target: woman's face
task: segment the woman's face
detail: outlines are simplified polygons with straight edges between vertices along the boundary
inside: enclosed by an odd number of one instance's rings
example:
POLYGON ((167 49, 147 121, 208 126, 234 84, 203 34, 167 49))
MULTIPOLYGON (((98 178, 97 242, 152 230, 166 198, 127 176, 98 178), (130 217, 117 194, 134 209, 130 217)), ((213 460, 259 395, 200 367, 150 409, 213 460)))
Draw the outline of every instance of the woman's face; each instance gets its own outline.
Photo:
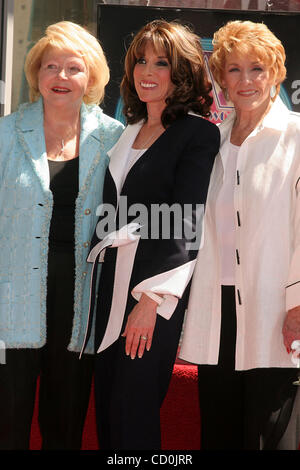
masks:
POLYGON ((223 75, 222 86, 227 89, 228 94, 236 109, 242 111, 258 111, 260 107, 263 110, 269 106, 271 100, 270 95, 270 88, 275 83, 270 73, 270 69, 266 66, 257 58, 249 56, 244 56, 233 52, 228 54, 225 63, 225 67, 223 75))
POLYGON ((164 51, 155 52, 151 44, 147 42, 144 52, 137 60, 133 73, 135 88, 140 100, 148 104, 152 103, 156 103, 165 107, 165 100, 170 95, 174 88, 174 85, 171 80, 171 65, 164 51))
POLYGON ((42 58, 41 65, 38 75, 38 82, 39 90, 44 99, 44 103, 59 106, 80 106, 84 96, 90 83, 88 70, 83 59, 71 51, 58 49, 53 47, 48 47, 44 53, 42 58))

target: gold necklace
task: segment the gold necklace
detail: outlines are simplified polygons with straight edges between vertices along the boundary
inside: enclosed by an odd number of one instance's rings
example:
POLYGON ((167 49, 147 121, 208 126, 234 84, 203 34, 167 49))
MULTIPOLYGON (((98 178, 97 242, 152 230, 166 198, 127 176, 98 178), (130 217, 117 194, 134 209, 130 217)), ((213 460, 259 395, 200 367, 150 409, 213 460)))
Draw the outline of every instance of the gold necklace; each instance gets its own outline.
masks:
MULTIPOLYGON (((64 158, 65 144, 65 143, 64 139, 61 139, 61 143, 60 144, 61 146, 59 152, 55 154, 55 160, 60 161, 69 160, 68 158, 64 158)), ((77 134, 75 137, 76 141, 77 139, 77 134)))
POLYGON ((55 158, 58 159, 58 157, 59 157, 63 156, 64 149, 65 151, 64 139, 62 139, 60 143, 60 148, 59 152, 55 154, 55 158))

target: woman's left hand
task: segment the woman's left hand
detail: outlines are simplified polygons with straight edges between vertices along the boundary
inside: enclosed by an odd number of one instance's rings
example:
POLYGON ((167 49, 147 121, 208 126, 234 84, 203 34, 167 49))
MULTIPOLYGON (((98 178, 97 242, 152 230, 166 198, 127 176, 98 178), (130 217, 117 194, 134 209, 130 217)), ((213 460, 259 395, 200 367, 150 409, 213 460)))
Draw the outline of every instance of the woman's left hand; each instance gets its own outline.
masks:
POLYGON ((141 298, 130 314, 129 314, 126 326, 122 336, 126 338, 125 350, 126 354, 131 356, 131 360, 135 358, 138 350, 138 357, 140 358, 144 355, 145 346, 148 352, 151 347, 153 334, 156 321, 156 311, 158 304, 145 294, 142 294, 141 298))
POLYGON ((291 345, 294 340, 300 340, 300 305, 287 312, 284 322, 282 330, 284 340, 284 344, 289 354, 291 351, 291 345))

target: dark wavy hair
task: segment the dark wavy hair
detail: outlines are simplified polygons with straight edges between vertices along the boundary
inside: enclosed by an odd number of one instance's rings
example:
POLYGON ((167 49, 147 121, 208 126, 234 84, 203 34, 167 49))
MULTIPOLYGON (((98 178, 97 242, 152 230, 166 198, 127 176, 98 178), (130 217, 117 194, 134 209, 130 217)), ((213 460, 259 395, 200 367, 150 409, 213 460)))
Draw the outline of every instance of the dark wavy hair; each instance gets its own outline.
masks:
POLYGON ((200 38, 187 27, 177 22, 168 22, 164 20, 154 20, 143 27, 136 35, 131 43, 125 58, 125 70, 121 85, 121 93, 124 103, 123 111, 128 124, 133 124, 143 119, 147 120, 147 105, 139 99, 134 84, 133 71, 138 59, 143 55, 146 45, 149 41, 156 52, 164 51, 171 65, 171 81, 175 86, 173 92, 166 98, 166 106, 162 114, 161 121, 165 128, 178 118, 185 115, 190 111, 205 117, 210 117, 210 110, 213 100, 209 93, 212 88, 207 76, 202 48, 200 42, 200 38))

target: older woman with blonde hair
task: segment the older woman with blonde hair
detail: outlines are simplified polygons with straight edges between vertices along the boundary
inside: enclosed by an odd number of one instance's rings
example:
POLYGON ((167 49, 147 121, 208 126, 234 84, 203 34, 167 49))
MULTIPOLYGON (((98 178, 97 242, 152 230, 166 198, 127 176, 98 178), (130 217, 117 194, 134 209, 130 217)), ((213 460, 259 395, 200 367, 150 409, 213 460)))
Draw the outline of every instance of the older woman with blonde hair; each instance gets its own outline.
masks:
POLYGON ((285 432, 292 410, 297 388, 293 383, 297 378, 296 361, 291 360, 291 350, 295 348, 294 341, 300 339, 300 116, 289 111, 278 96, 281 84, 286 74, 284 48, 280 41, 265 25, 246 21, 231 21, 216 32, 213 40, 214 48, 210 61, 210 66, 216 80, 235 109, 219 127, 221 134, 221 146, 212 173, 205 216, 204 243, 198 254, 190 296, 181 351, 181 358, 199 364, 199 392, 202 424, 201 449, 290 449, 299 447, 299 430, 294 419, 294 429, 289 432, 290 439, 286 439, 285 432))
POLYGON ((109 71, 103 51, 97 39, 82 27, 70 22, 64 21, 49 26, 44 36, 33 47, 26 58, 25 71, 29 86, 31 103, 24 104, 14 113, 0 120, 0 311, 0 338, 6 345, 6 363, 0 366, 0 449, 28 449, 37 379, 40 375, 39 404, 39 420, 43 449, 80 449, 82 432, 89 399, 94 358, 88 354, 79 362, 77 352, 81 348, 84 332, 82 328, 87 312, 89 293, 89 285, 84 283, 90 272, 86 260, 96 219, 96 209, 102 200, 102 185, 108 161, 108 151, 115 143, 124 129, 121 124, 105 115, 98 106, 104 95, 104 89, 109 79, 109 71))

